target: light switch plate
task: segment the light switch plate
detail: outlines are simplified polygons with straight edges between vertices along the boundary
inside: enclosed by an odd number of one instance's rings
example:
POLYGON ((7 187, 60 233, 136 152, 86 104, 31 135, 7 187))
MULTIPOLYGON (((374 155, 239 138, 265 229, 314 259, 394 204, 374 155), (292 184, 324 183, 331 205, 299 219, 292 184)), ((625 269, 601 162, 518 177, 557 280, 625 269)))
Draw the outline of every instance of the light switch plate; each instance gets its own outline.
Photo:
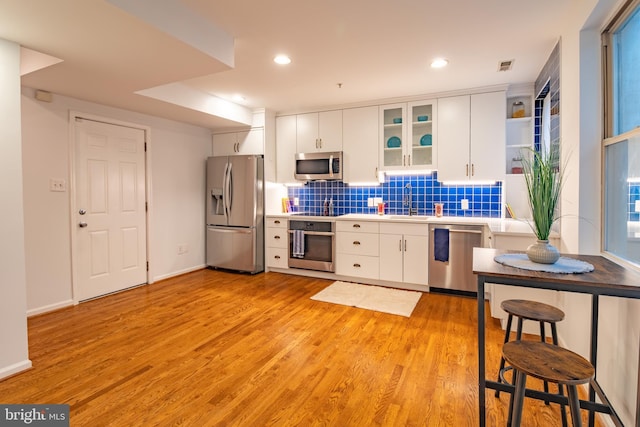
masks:
POLYGON ((58 179, 50 178, 49 183, 49 187, 50 191, 55 192, 62 192, 66 191, 66 181, 63 179, 58 179))
POLYGON ((640 200, 636 200, 635 203, 635 212, 640 212, 640 200))
POLYGON ((468 210, 469 208, 469 203, 468 199, 461 199, 461 209, 464 210, 468 210))

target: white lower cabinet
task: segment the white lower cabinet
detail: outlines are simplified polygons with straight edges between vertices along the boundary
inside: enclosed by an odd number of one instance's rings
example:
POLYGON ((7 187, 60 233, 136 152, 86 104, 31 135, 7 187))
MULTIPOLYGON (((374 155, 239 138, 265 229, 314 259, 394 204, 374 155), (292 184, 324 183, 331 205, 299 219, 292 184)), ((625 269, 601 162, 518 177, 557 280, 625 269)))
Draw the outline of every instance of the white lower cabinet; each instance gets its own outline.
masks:
POLYGON ((336 247, 337 257, 336 273, 340 275, 372 279, 378 280, 379 262, 379 226, 378 222, 364 221, 337 221, 336 227, 337 235, 336 247))
POLYGON ((380 264, 379 279, 382 280, 423 285, 428 285, 428 224, 412 224, 380 223, 379 248, 380 264))
POLYGON ((280 218, 271 218, 267 217, 265 230, 266 262, 266 267, 283 268, 288 268, 288 224, 286 219, 280 218))

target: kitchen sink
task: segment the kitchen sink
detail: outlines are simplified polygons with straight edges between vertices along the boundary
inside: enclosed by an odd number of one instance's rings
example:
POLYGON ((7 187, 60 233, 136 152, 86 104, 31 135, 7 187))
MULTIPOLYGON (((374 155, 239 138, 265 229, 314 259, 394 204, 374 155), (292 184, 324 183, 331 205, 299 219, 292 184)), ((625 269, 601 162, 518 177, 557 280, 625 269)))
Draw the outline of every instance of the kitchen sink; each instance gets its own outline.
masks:
POLYGON ((432 218, 432 216, 422 215, 389 215, 388 218, 398 220, 425 221, 432 218))

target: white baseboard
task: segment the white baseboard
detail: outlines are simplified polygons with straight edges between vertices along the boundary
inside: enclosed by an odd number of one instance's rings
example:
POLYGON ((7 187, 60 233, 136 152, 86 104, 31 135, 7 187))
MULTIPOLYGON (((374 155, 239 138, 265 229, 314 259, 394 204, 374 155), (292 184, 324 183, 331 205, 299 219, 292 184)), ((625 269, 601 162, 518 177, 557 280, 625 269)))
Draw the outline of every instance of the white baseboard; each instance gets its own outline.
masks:
POLYGON ((149 283, 151 283, 162 280, 177 276, 188 273, 206 268, 205 264, 197 266, 191 267, 187 269, 182 270, 154 277, 152 282, 149 283))
POLYGON ((14 375, 29 369, 32 367, 32 362, 28 359, 20 362, 6 367, 0 368, 0 380, 14 375))
POLYGON ((45 313, 59 309, 74 305, 74 300, 67 300, 56 303, 28 310, 27 311, 27 317, 29 317, 40 314, 45 313))

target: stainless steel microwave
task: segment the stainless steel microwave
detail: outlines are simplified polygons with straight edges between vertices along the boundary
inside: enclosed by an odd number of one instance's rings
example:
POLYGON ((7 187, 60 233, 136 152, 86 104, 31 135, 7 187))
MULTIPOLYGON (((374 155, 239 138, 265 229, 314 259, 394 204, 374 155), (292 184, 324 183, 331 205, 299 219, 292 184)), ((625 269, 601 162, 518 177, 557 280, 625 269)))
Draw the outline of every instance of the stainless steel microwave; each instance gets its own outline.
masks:
POLYGON ((294 177, 298 180, 308 181, 313 180, 341 180, 343 177, 343 152, 338 152, 302 153, 295 154, 295 172, 294 177))

